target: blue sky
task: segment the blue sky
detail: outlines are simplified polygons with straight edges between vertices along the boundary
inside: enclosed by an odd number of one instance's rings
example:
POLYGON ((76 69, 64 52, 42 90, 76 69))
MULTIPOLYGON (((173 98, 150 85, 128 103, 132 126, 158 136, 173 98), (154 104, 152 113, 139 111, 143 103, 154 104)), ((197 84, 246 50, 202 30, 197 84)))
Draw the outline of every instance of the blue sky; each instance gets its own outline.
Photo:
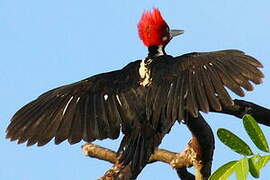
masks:
MULTIPOLYGON (((180 0, 163 1, 159 0, 150 0, 141 2, 128 0, 114 1, 94 0, 90 1, 52 0, 43 1, 25 0, 0 0, 0 118, 0 142, 1 154, 0 179, 7 180, 48 180, 95 179, 101 176, 111 165, 106 162, 88 158, 83 155, 80 148, 83 142, 71 146, 66 142, 57 146, 52 143, 42 147, 18 145, 5 139, 5 130, 13 114, 21 107, 42 93, 55 87, 76 81, 98 73, 119 69, 131 61, 145 57, 147 51, 138 37, 136 26, 142 12, 153 7, 158 7, 171 28, 185 29, 185 34, 174 39, 167 47, 167 52, 174 56, 193 51, 210 51, 224 49, 240 49, 260 60, 266 67, 262 70, 265 74, 264 84, 257 86, 253 92, 249 92, 243 99, 249 100, 270 108, 269 94, 270 86, 270 52, 269 48, 270 36, 270 25, 269 16, 270 0, 255 1, 251 0, 206 0, 202 1, 180 0)), ((218 128, 226 128, 238 134, 252 144, 245 133, 240 120, 230 116, 218 114, 206 114, 205 117, 215 133, 218 128)), ((171 132, 162 142, 161 147, 180 152, 191 137, 184 125, 175 124, 171 132)), ((146 167, 138 178, 142 180, 157 179, 176 179, 176 174, 167 164, 156 163, 146 167)), ((216 148, 213 165, 214 169, 228 161, 241 158, 236 154, 232 152, 216 139, 216 148)), ((106 140, 95 143, 117 149, 119 141, 106 140)), ((262 171, 261 180, 270 177, 270 165, 262 171)), ((270 140, 269 128, 264 128, 268 139, 270 140)))

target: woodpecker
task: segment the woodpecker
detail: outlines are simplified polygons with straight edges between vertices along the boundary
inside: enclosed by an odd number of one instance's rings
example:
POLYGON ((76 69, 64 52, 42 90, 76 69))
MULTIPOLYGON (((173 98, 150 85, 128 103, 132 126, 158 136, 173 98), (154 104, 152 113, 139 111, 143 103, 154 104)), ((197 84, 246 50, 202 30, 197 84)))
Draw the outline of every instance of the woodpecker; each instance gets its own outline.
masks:
POLYGON ((146 164, 150 156, 159 145, 176 121, 188 121, 186 113, 190 114, 194 117, 198 117, 200 111, 205 112, 220 112, 230 114, 239 117, 248 112, 258 117, 259 122, 268 125, 270 124, 258 112, 265 112, 269 114, 269 110, 252 103, 232 99, 227 91, 226 87, 241 97, 245 95, 244 90, 251 91, 253 87, 252 83, 257 84, 262 83, 263 74, 260 70, 263 66, 259 61, 239 50, 226 50, 210 52, 194 52, 175 57, 166 54, 165 49, 166 45, 176 36, 184 33, 184 30, 172 30, 165 21, 158 8, 143 13, 137 27, 140 38, 148 49, 148 54, 144 59, 131 62, 120 70, 99 74, 74 83, 53 89, 41 95, 36 99, 23 107, 12 117, 11 122, 7 128, 7 137, 20 143, 27 142, 27 147, 32 145, 43 146, 54 138, 55 145, 67 140, 71 144, 77 143, 81 141, 91 142, 108 138, 117 139, 121 131, 124 135, 118 151, 119 155, 119 162, 125 166, 130 165, 134 180, 146 164))

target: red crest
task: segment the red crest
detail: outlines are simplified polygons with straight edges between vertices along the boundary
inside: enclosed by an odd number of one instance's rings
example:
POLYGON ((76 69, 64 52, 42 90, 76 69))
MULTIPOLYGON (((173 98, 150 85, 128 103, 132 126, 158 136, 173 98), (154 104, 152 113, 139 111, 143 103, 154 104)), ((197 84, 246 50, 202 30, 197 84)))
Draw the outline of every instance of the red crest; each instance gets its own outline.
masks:
POLYGON ((142 15, 140 20, 137 26, 139 35, 140 38, 147 47, 155 45, 164 45, 168 43, 170 39, 169 28, 169 27, 161 15, 160 11, 156 8, 155 8, 151 11, 145 11, 142 15))

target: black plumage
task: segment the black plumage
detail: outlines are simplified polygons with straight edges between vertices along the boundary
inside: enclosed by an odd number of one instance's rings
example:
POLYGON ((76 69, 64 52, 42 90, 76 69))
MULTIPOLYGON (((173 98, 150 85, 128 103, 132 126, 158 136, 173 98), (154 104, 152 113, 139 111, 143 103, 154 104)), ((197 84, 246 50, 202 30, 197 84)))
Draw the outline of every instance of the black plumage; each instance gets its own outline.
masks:
POLYGON ((264 75, 258 68, 263 66, 257 60, 237 50, 226 50, 207 53, 191 53, 176 57, 165 55, 152 57, 149 65, 152 81, 146 86, 139 85, 141 80, 139 70, 141 61, 135 61, 129 64, 121 70, 115 71, 94 76, 72 84, 63 86, 46 92, 19 110, 13 117, 7 129, 7 137, 20 143, 27 141, 27 145, 37 144, 41 146, 47 144, 54 136, 56 145, 67 139, 71 145, 82 140, 89 142, 99 139, 109 138, 114 139, 118 137, 121 128, 126 137, 118 151, 123 153, 122 158, 127 165, 135 157, 134 167, 141 163, 140 167, 144 166, 146 162, 136 158, 147 158, 159 144, 176 120, 184 120, 184 112, 188 111, 196 118, 200 110, 206 112, 210 110, 221 111, 223 107, 231 107, 235 104, 225 88, 225 86, 240 96, 244 95, 242 88, 253 90, 250 81, 259 84, 264 75), (150 148, 148 154, 140 151, 150 148))
MULTIPOLYGON (((204 53, 191 53, 176 57, 166 55, 164 48, 172 38, 170 29, 161 16, 158 10, 154 8, 153 15, 146 13, 139 24, 139 33, 144 43, 148 46, 149 54, 144 60, 138 60, 130 63, 122 69, 93 76, 78 82, 56 88, 43 94, 33 101, 23 107, 12 117, 11 122, 7 129, 7 137, 20 143, 27 142, 28 146, 36 144, 41 147, 54 138, 55 143, 58 144, 66 140, 71 144, 81 141, 91 142, 97 139, 101 140, 107 138, 116 139, 121 131, 125 135, 118 150, 120 163, 124 165, 130 165, 133 177, 135 179, 147 162, 154 149, 158 147, 164 137, 170 130, 176 120, 187 121, 185 114, 189 113, 195 118, 199 116, 199 111, 207 112, 211 111, 231 114, 239 117, 250 104, 235 104, 225 87, 240 96, 244 96, 244 89, 249 91, 253 90, 252 82, 259 85, 262 81, 263 73, 257 68, 263 68, 262 63, 238 50, 227 50, 204 53), (149 32, 153 33, 157 39, 149 38, 149 32), (153 32, 149 31, 148 23, 152 23, 153 32), (161 43, 156 45, 150 43, 161 43)), ((174 33, 181 35, 182 31, 174 31, 174 33)), ((260 122, 264 122, 260 117, 260 122)))

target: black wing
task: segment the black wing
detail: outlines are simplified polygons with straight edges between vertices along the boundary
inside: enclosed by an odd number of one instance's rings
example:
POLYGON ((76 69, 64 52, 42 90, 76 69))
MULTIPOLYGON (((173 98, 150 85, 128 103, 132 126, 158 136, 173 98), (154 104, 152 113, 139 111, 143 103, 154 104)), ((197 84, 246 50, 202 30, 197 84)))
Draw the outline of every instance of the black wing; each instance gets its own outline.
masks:
POLYGON ((140 62, 136 61, 126 66, 121 70, 111 72, 97 75, 72 84, 63 86, 49 91, 43 94, 33 101, 21 108, 13 117, 10 124, 7 129, 7 139, 16 140, 20 143, 27 141, 27 145, 32 145, 36 143, 40 146, 44 145, 50 141, 55 136, 55 143, 58 144, 67 139, 72 144, 76 143, 83 139, 88 142, 98 139, 111 138, 113 139, 118 137, 120 129, 120 125, 129 127, 134 122, 128 122, 140 117, 140 107, 137 106, 142 103, 137 103, 138 90, 137 90, 139 78, 137 70, 140 62))
POLYGON ((249 91, 253 90, 253 87, 250 81, 256 84, 260 84, 264 75, 258 68, 263 67, 261 63, 252 57, 244 54, 242 51, 234 50, 225 50, 223 51, 218 51, 206 53, 189 53, 175 58, 168 56, 164 62, 162 71, 158 71, 155 67, 159 66, 153 64, 152 76, 153 80, 152 86, 161 87, 159 86, 167 87, 166 101, 167 115, 169 118, 181 120, 184 119, 184 111, 187 110, 196 118, 198 114, 198 109, 208 113, 210 108, 220 112, 224 106, 232 106, 233 102, 225 87, 225 86, 230 89, 239 96, 245 96, 243 88, 249 91))

